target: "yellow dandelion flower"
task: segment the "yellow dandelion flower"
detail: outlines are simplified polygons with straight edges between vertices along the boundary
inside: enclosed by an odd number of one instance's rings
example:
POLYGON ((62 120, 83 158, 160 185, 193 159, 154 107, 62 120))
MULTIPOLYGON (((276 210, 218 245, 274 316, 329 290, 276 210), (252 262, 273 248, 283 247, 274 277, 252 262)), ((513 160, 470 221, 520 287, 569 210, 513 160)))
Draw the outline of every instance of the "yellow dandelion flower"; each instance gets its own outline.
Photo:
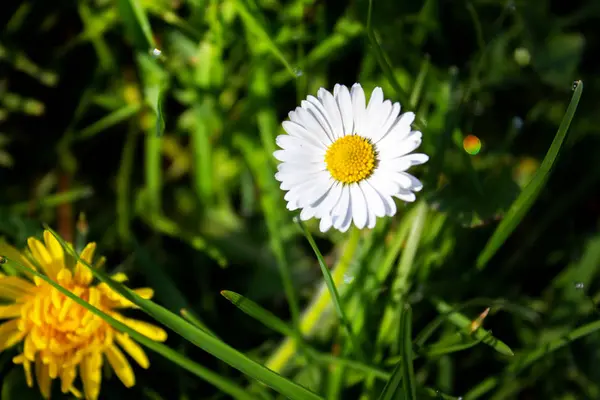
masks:
MULTIPOLYGON (((143 368, 149 368, 149 361, 143 349, 126 334, 116 330, 101 318, 74 302, 50 285, 37 277, 8 276, 0 274, 0 352, 20 343, 21 353, 12 359, 14 363, 23 365, 28 386, 32 387, 34 374, 43 398, 50 398, 52 380, 59 379, 62 392, 93 400, 99 396, 102 377, 102 369, 105 359, 126 387, 132 387, 135 383, 133 368, 123 352, 125 352, 143 368), (83 386, 83 394, 74 386, 78 372, 83 386)), ((28 239, 29 251, 21 252, 8 244, 0 243, 0 253, 30 268, 36 269, 78 296, 124 324, 153 340, 164 341, 167 336, 164 330, 148 323, 123 316, 118 310, 135 306, 103 283, 95 284, 91 273, 87 267, 66 254, 57 239, 48 231, 44 231, 43 242, 32 237, 28 239)), ((96 247, 95 243, 89 243, 80 254, 80 258, 91 265, 96 247)), ((148 299, 154 295, 151 288, 133 290, 142 297, 148 299)), ((128 278, 123 274, 115 274, 112 279, 123 282, 128 278)), ((94 266, 99 267, 105 259, 100 258, 94 266)))

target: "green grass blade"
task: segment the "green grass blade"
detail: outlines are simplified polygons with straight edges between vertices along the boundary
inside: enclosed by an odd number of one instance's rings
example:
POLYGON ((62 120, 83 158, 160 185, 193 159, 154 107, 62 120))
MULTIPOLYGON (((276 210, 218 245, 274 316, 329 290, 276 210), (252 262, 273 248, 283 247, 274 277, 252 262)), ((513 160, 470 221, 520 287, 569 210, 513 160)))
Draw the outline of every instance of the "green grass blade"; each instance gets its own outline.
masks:
POLYGON ((19 203, 9 206, 9 211, 12 213, 21 213, 32 212, 40 209, 56 207, 62 204, 68 203, 72 203, 81 199, 85 199, 91 197, 94 193, 92 187, 82 187, 63 192, 45 196, 35 201, 31 201, 19 203))
POLYGON ((214 336, 216 336, 200 319, 199 317, 192 312, 189 304, 170 277, 153 258, 147 249, 142 246, 136 241, 135 237, 131 236, 130 238, 135 250, 135 257, 141 265, 144 265, 145 276, 150 286, 154 289, 156 298, 172 310, 181 312, 185 308, 187 311, 188 320, 192 319, 195 325, 214 336))
POLYGON ((336 311, 355 351, 361 360, 365 360, 365 357, 361 349, 357 339, 353 332, 342 306, 340 297, 334 282, 330 271, 317 245, 312 236, 301 221, 297 219, 303 233, 307 239, 317 258, 326 284, 336 311))
POLYGON ((77 137, 80 140, 90 138, 103 131, 132 117, 138 113, 141 108, 139 104, 130 104, 116 110, 80 131, 77 137))
POLYGON ((396 393, 402 382, 403 378, 404 360, 404 356, 403 359, 398 362, 392 374, 379 397, 379 400, 393 400, 397 398, 396 393))
POLYGON ((249 358, 215 337, 161 306, 149 300, 143 299, 123 285, 114 281, 102 271, 94 268, 78 256, 56 232, 50 228, 46 227, 56 238, 67 252, 83 264, 88 267, 95 277, 108 285, 116 292, 139 307, 143 311, 193 344, 247 375, 265 384, 290 399, 306 400, 321 399, 318 395, 270 370, 249 358))
MULTIPOLYGON (((529 353, 525 354, 521 356, 507 368, 507 375, 513 376, 529 366, 541 358, 577 340, 600 330, 600 320, 587 324, 576 329, 564 336, 550 342, 529 353)), ((465 400, 475 400, 485 395, 500 383, 501 377, 494 376, 486 379, 468 392, 464 397, 465 400)))
POLYGON ((296 73, 283 54, 262 25, 260 21, 250 12, 244 0, 238 0, 234 3, 237 5, 237 10, 247 30, 260 38, 264 45, 266 45, 272 54, 280 61, 290 74, 292 77, 296 78, 296 73))
MULTIPOLYGON (((446 314, 449 321, 461 329, 467 329, 470 325, 472 321, 467 317, 453 309, 450 305, 439 299, 434 299, 434 304, 439 313, 446 314)), ((492 336, 490 332, 480 327, 472 334, 475 338, 490 346, 503 355, 514 356, 513 351, 506 344, 492 336)))
POLYGON ((404 396, 404 400, 417 400, 416 393, 416 387, 417 387, 414 374, 413 363, 412 340, 412 311, 409 305, 405 305, 401 317, 402 341, 401 352, 402 358, 401 362, 402 366, 402 380, 404 396))
POLYGON ((385 54, 378 41, 375 35, 375 33, 371 25, 372 6, 373 0, 369 0, 369 4, 367 22, 367 35, 374 53, 377 61, 382 69, 385 76, 394 90, 401 103, 406 105, 410 104, 408 93, 400 85, 394 74, 392 67, 388 61, 385 54))
POLYGON ((521 193, 512 205, 477 259, 477 268, 481 270, 485 267, 488 262, 520 222, 540 194, 548 179, 552 168, 558 156, 562 144, 566 137, 569 127, 574 116, 583 90, 583 82, 578 80, 572 98, 554 139, 546 155, 534 177, 521 193))
POLYGON ((254 397, 250 395, 242 388, 233 382, 188 359, 176 351, 163 344, 152 340, 132 329, 90 304, 38 271, 27 267, 13 260, 2 259, 8 261, 8 264, 22 272, 36 276, 43 280, 74 301, 91 312, 100 317, 117 330, 128 334, 131 338, 140 343, 149 349, 163 356, 169 360, 208 382, 237 399, 244 400, 252 400, 254 397))
POLYGON ((139 0, 118 0, 117 5, 127 33, 130 37, 134 44, 139 50, 147 52, 155 48, 155 44, 148 18, 139 0))
POLYGON ((223 290, 220 294, 245 313, 270 328, 286 336, 294 336, 295 334, 292 328, 272 313, 251 300, 237 293, 231 291, 223 290))

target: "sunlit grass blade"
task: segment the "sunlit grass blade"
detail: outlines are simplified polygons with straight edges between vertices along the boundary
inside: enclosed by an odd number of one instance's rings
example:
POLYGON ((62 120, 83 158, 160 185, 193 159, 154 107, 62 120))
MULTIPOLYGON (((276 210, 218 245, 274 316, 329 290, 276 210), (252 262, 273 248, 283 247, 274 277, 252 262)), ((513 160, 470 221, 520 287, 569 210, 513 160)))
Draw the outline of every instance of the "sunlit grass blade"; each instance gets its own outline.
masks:
POLYGON ((401 334, 401 342, 400 353, 401 359, 395 368, 393 373, 379 397, 379 400, 392 400, 400 397, 397 393, 401 383, 403 396, 401 398, 407 400, 416 400, 416 385, 412 361, 413 361, 412 342, 412 314, 410 306, 405 305, 402 310, 402 314, 400 318, 401 334))
POLYGON ((247 375, 267 385, 290 399, 307 400, 322 399, 318 395, 270 370, 239 352, 230 346, 192 324, 176 314, 153 302, 142 298, 123 285, 111 279, 107 274, 100 270, 92 267, 76 253, 59 235, 50 228, 46 227, 62 245, 66 252, 70 254, 88 268, 96 278, 110 286, 113 290, 137 306, 157 321, 169 328, 193 344, 247 375))
POLYGON ((119 13, 123 21, 126 31, 132 39, 135 46, 142 51, 149 51, 155 48, 155 44, 150 25, 147 15, 141 4, 140 0, 118 0, 117 3, 119 13))
POLYGON ((402 311, 401 321, 400 321, 402 332, 401 346, 402 382, 404 397, 405 400, 417 400, 416 393, 416 388, 417 386, 414 373, 413 364, 412 337, 412 310, 409 305, 405 305, 402 311))
POLYGON ((251 300, 237 293, 230 291, 225 290, 221 291, 221 295, 231 302, 231 303, 250 316, 275 331, 287 336, 294 336, 295 334, 292 328, 279 318, 269 311, 260 306, 251 300))
POLYGON ((92 137, 101 132, 122 122, 127 120, 137 114, 141 108, 139 104, 130 104, 116 110, 80 131, 77 140, 86 139, 92 137))
POLYGON ((91 187, 82 187, 63 192, 50 195, 31 201, 19 203, 9 206, 9 211, 12 213, 19 213, 32 212, 36 210, 55 207, 67 203, 72 203, 79 200, 91 197, 94 193, 91 187))
MULTIPOLYGON (((507 376, 513 376, 528 367, 541 358, 577 340, 600 330, 600 321, 594 321, 578 328, 567 334, 544 345, 532 351, 519 356, 506 370, 507 376)), ((469 391, 464 397, 465 400, 474 400, 480 398, 485 395, 491 390, 498 385, 503 377, 495 376, 486 379, 474 388, 469 391)))
MULTIPOLYGON (((439 299, 434 299, 433 301, 436 308, 441 314, 447 315, 447 319, 456 326, 462 329, 467 330, 471 324, 472 321, 467 317, 453 309, 450 305, 439 299)), ((513 351, 504 343, 491 335, 491 333, 480 327, 472 334, 475 338, 490 346, 503 355, 514 356, 513 351)))
POLYGON ((573 95, 556 135, 543 161, 532 180, 524 189, 514 202, 493 234, 480 254, 477 260, 477 269, 483 269, 496 252, 524 217, 539 195, 544 187, 550 175, 553 166, 558 156, 562 144, 566 137, 569 127, 574 116, 583 90, 583 81, 577 81, 573 95))
POLYGON ((469 341, 465 343, 451 344, 445 344, 443 343, 439 344, 435 344, 424 349, 423 348, 422 354, 428 357, 432 357, 439 356, 452 353, 457 352, 471 348, 482 342, 481 341, 488 336, 484 336, 483 338, 478 339, 469 341))
POLYGON ((253 34, 259 37, 262 42, 268 47, 270 51, 283 65, 288 71, 292 77, 296 78, 296 73, 285 57, 283 53, 275 43, 262 25, 260 21, 257 20, 248 8, 244 0, 236 0, 235 2, 239 14, 247 30, 253 34))
POLYGON ((342 306, 340 297, 330 271, 317 245, 312 236, 301 221, 298 218, 298 223, 301 228, 303 233, 307 239, 317 258, 326 284, 328 289, 337 314, 347 334, 351 344, 358 356, 360 360, 366 360, 357 339, 353 332, 342 306))
POLYGON ((392 67, 388 61, 384 52, 378 42, 371 24, 372 9, 373 5, 373 0, 369 0, 369 4, 367 20, 367 35, 378 63, 382 69, 385 76, 394 90, 402 105, 403 104, 409 104, 409 96, 406 90, 403 89, 400 85, 394 74, 392 67))
MULTIPOLYGON (((315 333, 324 314, 329 311, 330 303, 330 293, 325 283, 321 283, 319 289, 307 308, 303 313, 300 322, 300 330, 302 335, 309 337, 315 333)), ((332 273, 333 280, 336 285, 341 285, 347 272, 350 270, 353 258, 357 252, 361 231, 352 229, 343 251, 332 273)), ((288 337, 278 347, 269 358, 266 364, 269 368, 276 371, 280 371, 284 369, 288 362, 296 353, 298 346, 294 338, 288 337)))
POLYGON ((90 304, 38 271, 27 267, 13 260, 7 260, 7 263, 21 272, 27 274, 35 276, 45 281, 63 294, 91 312, 100 317, 117 330, 126 333, 133 339, 146 347, 208 382, 237 399, 244 400, 251 400, 255 398, 245 391, 246 390, 231 381, 188 359, 178 352, 161 343, 152 340, 132 329, 90 304))
POLYGON ((160 265, 153 260, 148 250, 139 244, 133 236, 130 238, 135 250, 134 254, 140 265, 144 265, 145 275, 148 282, 155 292, 155 296, 163 303, 173 311, 187 309, 188 320, 192 319, 195 325, 214 336, 216 336, 191 310, 190 306, 169 275, 162 269, 160 265))

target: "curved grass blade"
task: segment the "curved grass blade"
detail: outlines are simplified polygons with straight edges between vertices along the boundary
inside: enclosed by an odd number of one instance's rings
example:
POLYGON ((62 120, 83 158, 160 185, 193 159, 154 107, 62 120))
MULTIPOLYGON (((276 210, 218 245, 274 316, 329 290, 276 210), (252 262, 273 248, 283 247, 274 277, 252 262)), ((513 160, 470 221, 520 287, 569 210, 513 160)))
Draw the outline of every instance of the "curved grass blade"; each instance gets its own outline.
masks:
POLYGON ((401 104, 409 104, 409 95, 400 85, 394 74, 393 70, 376 38, 375 33, 371 25, 372 6, 373 0, 369 0, 367 23, 367 35, 376 58, 391 86, 393 87, 396 94, 400 100, 401 104))
MULTIPOLYGON (((600 320, 589 323, 574 330, 568 334, 553 341, 520 357, 506 369, 507 376, 513 376, 529 366, 544 356, 549 354, 583 337, 598 331, 600 331, 600 320)), ((501 381, 502 377, 494 376, 486 379, 468 392, 464 397, 465 400, 474 400, 483 396, 495 387, 501 381)))
POLYGON ((37 271, 12 260, 4 258, 8 264, 17 269, 26 275, 34 275, 46 282, 78 304, 100 317, 117 330, 126 333, 133 339, 146 347, 208 382, 237 399, 244 400, 251 400, 255 398, 245 391, 246 390, 221 375, 217 374, 202 366, 193 362, 176 351, 161 343, 152 340, 125 325, 82 299, 43 274, 37 271))
POLYGON ((354 349, 359 357, 361 361, 365 360, 365 356, 360 347, 357 339, 353 332, 348 320, 342 307, 340 297, 329 269, 327 266, 325 261, 312 236, 298 217, 298 223, 301 227, 302 231, 316 255, 323 274, 324 280, 330 293, 331 298, 337 313, 354 349))
POLYGON ((391 376, 379 397, 379 400, 392 400, 398 397, 396 394, 401 382, 402 383, 403 393, 403 399, 408 400, 416 400, 416 385, 412 361, 413 357, 411 333, 412 329, 412 312, 410 306, 407 305, 403 308, 400 323, 402 329, 401 359, 396 366, 391 376))
POLYGON ((414 374, 413 363, 412 340, 412 311, 410 306, 406 305, 403 310, 401 318, 402 338, 401 354, 402 358, 401 362, 402 366, 403 377, 402 381, 403 385, 404 397, 405 400, 417 400, 416 393, 416 382, 414 374))
POLYGON ((484 268, 488 262, 520 222, 540 194, 548 179, 552 168, 558 156, 562 144, 567 134, 569 127, 574 116, 583 90, 583 82, 577 80, 575 89, 569 105, 553 141, 537 172, 531 181, 525 188, 514 202, 478 257, 476 266, 480 270, 484 268))
POLYGON ((283 335, 292 337, 296 334, 291 327, 272 313, 251 300, 237 293, 231 291, 223 290, 220 294, 242 311, 266 326, 282 334, 283 335))
POLYGON ((113 290, 137 306, 157 321, 169 328, 193 344, 240 371, 272 388, 281 394, 291 399, 304 400, 318 400, 323 399, 309 390, 285 378, 247 357, 230 346, 197 327, 178 315, 151 301, 142 298, 125 286, 113 280, 101 270, 93 268, 84 260, 53 230, 46 226, 45 228, 50 231, 69 254, 88 268, 96 278, 110 286, 113 290))
POLYGON ((267 46, 271 52, 283 65, 294 78, 297 77, 296 73, 285 57, 282 52, 271 38, 264 27, 262 25, 252 14, 248 8, 244 0, 237 0, 236 2, 238 12, 246 28, 260 38, 267 46))
MULTIPOLYGON (((440 313, 447 315, 448 320, 461 329, 466 329, 470 326, 472 321, 469 318, 458 312, 448 304, 439 299, 434 299, 433 301, 436 308, 440 313)), ((491 333, 480 327, 472 334, 475 338, 490 346, 500 353, 509 356, 514 356, 513 351, 504 343, 491 335, 491 333)))
POLYGON ((146 52, 155 48, 155 44, 148 18, 139 0, 117 0, 117 6, 125 27, 126 31, 131 38, 135 46, 140 50, 146 52))

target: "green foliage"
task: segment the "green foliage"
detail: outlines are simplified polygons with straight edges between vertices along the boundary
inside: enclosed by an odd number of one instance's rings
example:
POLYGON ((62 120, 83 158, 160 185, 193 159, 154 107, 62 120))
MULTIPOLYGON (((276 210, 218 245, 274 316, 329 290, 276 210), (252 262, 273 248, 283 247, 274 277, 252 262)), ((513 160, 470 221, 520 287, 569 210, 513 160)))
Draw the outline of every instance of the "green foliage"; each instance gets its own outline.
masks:
MULTIPOLYGON (((155 320, 171 329, 168 343, 154 343, 131 330, 130 335, 152 351, 149 370, 136 370, 137 386, 126 391, 116 378, 103 380, 101 397, 178 398, 417 399, 600 398, 600 311, 600 213, 598 152, 598 63, 597 2, 444 1, 399 2, 392 0, 337 2, 306 0, 99 0, 35 4, 31 0, 4 6, 0 45, 0 240, 21 247, 47 223, 70 242, 97 241, 100 252, 108 257, 106 271, 94 271, 99 280, 108 280, 106 272, 126 271, 133 283, 154 287, 154 301, 140 299, 120 284, 108 281, 155 320), (399 204, 396 217, 379 220, 374 230, 320 233, 315 219, 298 225, 286 208, 276 179, 275 139, 288 112, 320 88, 360 82, 367 92, 380 85, 386 96, 417 115, 416 125, 423 133, 422 151, 430 155, 430 163, 413 169, 425 185, 416 204, 399 204), (477 136, 483 145, 476 156, 466 152, 463 143, 468 134, 477 136)), ((0 399, 39 398, 38 391, 26 389, 23 372, 12 363, 15 348, 0 353, 0 399)), ((127 328, 67 291, 73 299, 127 332, 127 328)), ((3 273, 16 274, 25 267, 10 261, 0 266, 3 273)))

